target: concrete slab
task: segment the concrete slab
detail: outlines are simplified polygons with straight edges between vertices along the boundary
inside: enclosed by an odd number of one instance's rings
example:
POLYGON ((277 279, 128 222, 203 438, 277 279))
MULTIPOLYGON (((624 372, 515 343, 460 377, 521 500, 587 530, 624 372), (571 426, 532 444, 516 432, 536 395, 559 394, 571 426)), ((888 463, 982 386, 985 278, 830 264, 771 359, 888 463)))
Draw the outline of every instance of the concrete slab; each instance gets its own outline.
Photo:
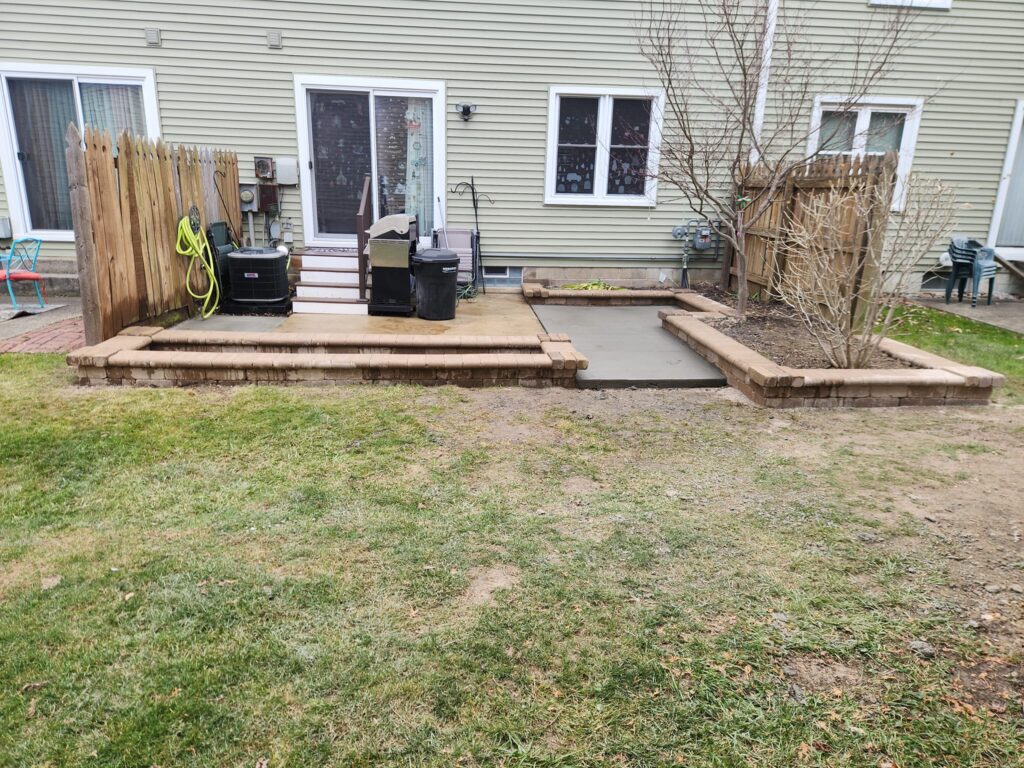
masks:
POLYGON ((1024 334, 1024 300, 994 300, 992 305, 984 304, 988 297, 982 296, 977 307, 973 309, 970 304, 969 296, 965 295, 965 299, 962 303, 958 303, 954 292, 953 300, 947 305, 944 298, 919 298, 920 303, 931 308, 947 312, 976 321, 1024 334))
POLYGON ((224 315, 216 314, 205 320, 199 317, 191 318, 174 326, 178 330, 229 331, 252 332, 263 332, 279 330, 286 318, 282 316, 266 316, 224 315))
POLYGON ((716 387, 727 385, 724 375, 663 328, 657 314, 664 306, 597 307, 552 305, 538 305, 533 308, 548 333, 568 333, 575 347, 589 359, 589 368, 578 373, 577 384, 584 388, 658 387, 665 388, 716 387))

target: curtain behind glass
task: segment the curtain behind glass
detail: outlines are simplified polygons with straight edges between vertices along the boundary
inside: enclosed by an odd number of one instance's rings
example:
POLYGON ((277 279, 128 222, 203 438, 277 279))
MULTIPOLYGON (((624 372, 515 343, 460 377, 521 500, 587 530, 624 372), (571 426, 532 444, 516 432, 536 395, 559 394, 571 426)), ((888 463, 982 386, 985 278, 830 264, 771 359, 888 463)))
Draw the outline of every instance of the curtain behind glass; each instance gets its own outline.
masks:
POLYGON ((30 227, 36 229, 72 230, 72 221, 64 137, 69 123, 77 123, 77 119, 72 81, 44 79, 12 79, 8 80, 17 144, 26 190, 30 227))
POLYGON ((433 150, 432 99, 419 97, 374 96, 375 114, 379 213, 381 217, 391 214, 404 213, 417 216, 419 233, 428 233, 434 228, 433 183, 433 150))
POLYGON ((898 152, 901 148, 906 116, 901 113, 872 112, 866 142, 866 152, 870 154, 893 152, 898 152))
POLYGON ((996 242, 996 246, 1011 247, 1024 247, 1024 130, 1022 130, 1018 145, 1014 163, 1012 168, 1005 206, 996 242))
POLYGON ((854 138, 857 119, 857 115, 853 113, 842 113, 831 111, 822 112, 819 136, 819 149, 821 153, 849 153, 853 151, 854 138))
POLYGON ((115 142, 120 133, 126 130, 135 135, 146 135, 146 125, 142 89, 140 85, 80 83, 83 118, 86 124, 102 131, 109 131, 115 142))

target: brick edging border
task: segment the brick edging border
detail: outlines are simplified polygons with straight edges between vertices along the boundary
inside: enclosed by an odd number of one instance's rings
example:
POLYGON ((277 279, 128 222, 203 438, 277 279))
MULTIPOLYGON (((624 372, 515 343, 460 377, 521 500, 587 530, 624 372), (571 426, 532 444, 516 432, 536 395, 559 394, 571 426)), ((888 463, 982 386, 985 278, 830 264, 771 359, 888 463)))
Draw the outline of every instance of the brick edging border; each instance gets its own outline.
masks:
POLYGON ((913 405, 983 405, 989 402, 994 388, 1004 383, 1005 376, 985 369, 961 364, 891 339, 882 340, 879 350, 917 367, 909 369, 799 369, 779 365, 707 324, 694 314, 669 310, 659 313, 664 328, 686 343, 706 360, 720 369, 729 383, 757 404, 775 408, 811 407, 879 407, 913 405))
POLYGON ((133 327, 99 344, 74 351, 67 356, 67 363, 77 369, 79 383, 166 386, 197 384, 375 382, 481 386, 576 387, 576 371, 587 368, 588 362, 565 334, 539 334, 527 336, 448 336, 383 334, 317 334, 222 332, 169 330, 153 327, 133 327))

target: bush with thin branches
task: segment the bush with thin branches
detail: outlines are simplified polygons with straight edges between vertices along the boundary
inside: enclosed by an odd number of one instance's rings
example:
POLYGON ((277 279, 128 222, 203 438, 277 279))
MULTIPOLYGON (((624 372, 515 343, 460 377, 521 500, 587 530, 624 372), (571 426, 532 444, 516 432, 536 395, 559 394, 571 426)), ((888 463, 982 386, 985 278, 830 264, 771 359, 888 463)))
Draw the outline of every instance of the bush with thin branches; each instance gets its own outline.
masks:
POLYGON ((956 200, 950 187, 936 179, 912 175, 906 184, 904 211, 889 217, 894 185, 890 174, 887 178, 838 185, 804 200, 797 215, 787 222, 785 242, 782 246, 785 267, 775 288, 780 299, 794 309, 833 367, 846 369, 868 367, 881 342, 899 323, 898 307, 907 294, 909 281, 916 265, 950 234, 953 226, 956 200), (864 238, 861 222, 872 222, 871 226, 887 228, 884 250, 869 243, 881 243, 883 238, 864 238))

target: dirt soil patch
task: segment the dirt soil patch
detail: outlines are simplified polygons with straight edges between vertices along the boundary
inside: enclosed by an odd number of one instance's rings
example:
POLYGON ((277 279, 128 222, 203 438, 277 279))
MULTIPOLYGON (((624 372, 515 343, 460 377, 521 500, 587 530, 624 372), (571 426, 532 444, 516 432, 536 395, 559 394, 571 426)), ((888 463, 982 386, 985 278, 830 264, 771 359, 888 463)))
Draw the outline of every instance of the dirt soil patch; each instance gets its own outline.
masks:
MULTIPOLYGON (((748 306, 747 317, 743 320, 732 318, 704 318, 705 323, 747 346, 778 364, 795 368, 832 368, 824 353, 795 312, 787 306, 773 302, 767 303, 751 302, 748 306)), ((873 357, 868 367, 879 369, 896 369, 913 367, 908 364, 878 351, 873 357)), ((735 297, 717 288, 702 286, 697 290, 702 294, 728 306, 735 306, 735 297)))
POLYGON ((867 690, 867 677, 862 670, 837 660, 803 656, 788 659, 782 672, 791 685, 790 695, 798 697, 803 693, 837 696, 867 690))
POLYGON ((490 604, 495 593, 500 590, 514 588, 520 581, 520 570, 514 566, 500 565, 492 567, 476 569, 469 574, 470 583, 462 597, 463 606, 472 608, 490 604))

